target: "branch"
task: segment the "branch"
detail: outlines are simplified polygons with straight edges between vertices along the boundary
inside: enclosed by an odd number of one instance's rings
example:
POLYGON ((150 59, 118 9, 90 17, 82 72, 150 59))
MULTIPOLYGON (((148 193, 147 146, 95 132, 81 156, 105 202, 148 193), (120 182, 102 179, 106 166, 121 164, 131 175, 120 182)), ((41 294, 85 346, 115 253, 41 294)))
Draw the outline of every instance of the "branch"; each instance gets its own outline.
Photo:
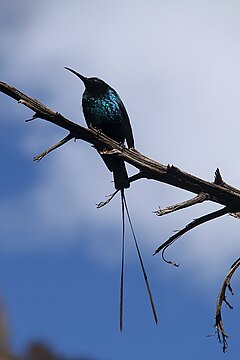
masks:
POLYGON ((185 208, 204 202, 204 201, 209 199, 209 198, 208 194, 202 193, 201 193, 195 197, 183 202, 173 205, 170 206, 164 209, 160 209, 153 212, 158 216, 162 216, 173 212, 181 209, 185 208))
POLYGON ((56 144, 52 146, 48 149, 39 155, 35 156, 33 160, 39 162, 44 157, 51 152, 59 147, 63 145, 72 139, 73 139, 73 135, 71 135, 71 133, 65 137, 60 141, 56 144))
POLYGON ((174 262, 165 259, 164 254, 165 250, 184 234, 196 227, 211 220, 215 219, 224 215, 228 213, 230 211, 226 207, 195 219, 190 223, 185 226, 184 228, 177 232, 166 241, 160 246, 157 248, 153 255, 154 255, 162 251, 162 257, 164 261, 175 266, 180 266, 174 262))
POLYGON ((221 344, 222 342, 222 348, 224 353, 228 350, 227 338, 229 338, 224 329, 221 312, 222 310, 222 305, 224 301, 230 309, 234 309, 233 308, 227 300, 226 297, 226 289, 228 288, 229 291, 231 295, 234 295, 230 282, 233 275, 240 265, 240 258, 238 258, 233 264, 227 274, 225 278, 221 288, 219 292, 218 297, 215 316, 215 327, 217 334, 218 339, 221 344))
POLYGON ((67 130, 72 137, 86 141, 94 145, 100 145, 110 150, 114 150, 115 156, 119 156, 125 161, 139 169, 142 175, 146 178, 162 182, 191 192, 197 194, 203 193, 208 194, 209 200, 228 207, 230 213, 235 213, 240 210, 240 190, 231 190, 235 188, 230 188, 210 182, 201 179, 181 170, 174 166, 166 166, 155 161, 147 157, 140 153, 135 149, 127 149, 101 132, 83 127, 75 123, 64 117, 59 113, 51 110, 37 100, 26 95, 17 89, 3 82, 0 82, 0 91, 11 97, 35 112, 33 118, 40 118, 46 120, 67 130))
MULTIPOLYGON (((17 89, 3 82, 0 82, 0 91, 11 97, 32 110, 35 114, 27 121, 32 121, 38 118, 43 119, 65 129, 69 132, 67 136, 56 144, 41 154, 35 157, 34 160, 39 161, 50 152, 74 138, 83 140, 98 147, 102 148, 104 152, 121 158, 139 170, 138 173, 129 178, 130 182, 144 178, 159 181, 188 191, 198 195, 194 198, 168 207, 162 210, 160 209, 155 213, 159 216, 188 207, 207 200, 217 203, 224 206, 223 208, 194 220, 163 243, 155 252, 155 254, 162 250, 162 255, 165 261, 177 265, 173 262, 169 261, 164 258, 164 251, 175 241, 181 236, 192 229, 206 222, 228 213, 233 216, 240 218, 240 190, 224 182, 220 173, 219 169, 216 169, 214 182, 209 182, 181 170, 174 166, 160 164, 152 159, 145 156, 133 148, 127 149, 115 141, 99 131, 92 128, 85 128, 64 117, 60 113, 55 112, 48 108, 39 101, 28 96, 17 89)), ((240 265, 240 257, 232 266, 226 277, 219 293, 215 317, 216 321, 215 326, 219 341, 223 343, 223 352, 227 349, 227 335, 224 330, 221 314, 222 303, 225 302, 231 309, 231 305, 227 302, 225 294, 227 287, 233 295, 230 284, 230 280, 233 274, 240 265)), ((98 203, 98 207, 105 206, 116 193, 115 191, 105 202, 98 203)))

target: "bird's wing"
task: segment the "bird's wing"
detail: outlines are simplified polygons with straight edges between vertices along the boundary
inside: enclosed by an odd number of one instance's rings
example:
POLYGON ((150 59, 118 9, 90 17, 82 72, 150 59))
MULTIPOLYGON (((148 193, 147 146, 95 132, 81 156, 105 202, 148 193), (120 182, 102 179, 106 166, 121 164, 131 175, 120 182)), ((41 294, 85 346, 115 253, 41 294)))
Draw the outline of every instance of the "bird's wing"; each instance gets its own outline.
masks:
POLYGON ((122 112, 123 120, 124 133, 128 147, 130 148, 134 148, 134 141, 132 129, 127 111, 121 99, 118 94, 117 99, 117 101, 119 105, 120 111, 122 112))

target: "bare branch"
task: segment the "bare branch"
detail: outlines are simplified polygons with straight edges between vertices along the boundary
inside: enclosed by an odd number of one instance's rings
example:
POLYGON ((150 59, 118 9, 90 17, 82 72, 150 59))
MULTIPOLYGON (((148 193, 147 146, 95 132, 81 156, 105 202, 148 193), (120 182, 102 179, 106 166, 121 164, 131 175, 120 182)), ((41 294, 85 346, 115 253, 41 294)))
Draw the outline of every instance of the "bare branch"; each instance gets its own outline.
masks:
MULTIPOLYGON (((120 157, 125 161, 137 168, 139 172, 129 178, 130 182, 144 178, 159 181, 188 191, 198 195, 193 198, 178 204, 173 205, 161 210, 156 211, 156 215, 160 216, 209 200, 224 206, 224 208, 198 218, 194 220, 172 236, 159 247, 154 254, 162 251, 162 256, 165 261, 176 266, 177 264, 164 258, 164 253, 166 249, 185 233, 198 226, 211 220, 229 213, 233 216, 240 218, 240 190, 224 182, 219 170, 220 169, 216 169, 214 182, 209 182, 183 171, 172 165, 167 166, 159 163, 150 158, 146 157, 135 149, 127 149, 101 132, 91 128, 85 128, 64 117, 59 113, 51 110, 37 100, 26 95, 17 89, 3 82, 0 82, 0 91, 11 97, 34 111, 32 118, 25 121, 31 121, 38 118, 43 119, 63 128, 70 133, 58 143, 33 159, 39 161, 50 152, 74 138, 83 140, 97 147, 103 148, 105 153, 120 157)), ((227 288, 233 296, 233 292, 230 283, 232 275, 240 265, 240 257, 232 266, 225 279, 218 296, 215 318, 216 319, 215 326, 219 341, 223 343, 223 351, 227 351, 227 340, 228 336, 225 332, 223 325, 221 314, 222 304, 224 302, 231 308, 232 308, 226 297, 225 293, 227 288)), ((117 192, 116 190, 106 201, 98 204, 98 207, 104 206, 114 197, 117 192)))
POLYGON ((158 247, 153 255, 154 255, 162 251, 162 257, 164 261, 170 264, 175 266, 179 266, 179 265, 172 261, 166 260, 164 256, 164 254, 167 248, 183 235, 194 228, 198 226, 211 220, 215 219, 228 213, 229 212, 227 208, 226 207, 221 209, 203 216, 193 220, 192 222, 188 224, 182 229, 176 233, 172 236, 160 246, 158 247))
POLYGON ((136 174, 130 177, 129 178, 129 182, 131 183, 137 180, 141 179, 146 178, 146 174, 145 176, 144 172, 141 171, 136 174))
POLYGON ((225 278, 221 288, 219 292, 218 297, 216 308, 215 319, 215 327, 217 335, 219 341, 222 345, 223 352, 225 353, 228 349, 227 338, 229 338, 224 329, 221 312, 222 312, 222 305, 224 301, 230 309, 234 309, 233 308, 227 300, 226 297, 226 288, 230 291, 231 295, 234 295, 233 291, 230 284, 231 279, 233 275, 240 265, 240 258, 238 258, 232 265, 225 278))
MULTIPOLYGON (((111 194, 106 196, 107 199, 104 201, 102 201, 96 204, 96 207, 99 208, 100 208, 108 204, 115 196, 119 191, 120 190, 116 190, 115 192, 111 194)), ((145 177, 143 173, 141 172, 138 173, 134 175, 129 178, 129 182, 131 183, 135 181, 145 177)))
POLYGON ((39 162, 44 157, 51 152, 56 149, 63 145, 75 137, 70 133, 69 135, 68 135, 56 144, 51 147, 39 155, 35 156, 33 160, 39 162))
POLYGON ((100 202, 95 205, 97 206, 95 207, 100 208, 108 204, 115 196, 119 191, 119 189, 115 190, 117 191, 113 191, 115 192, 109 195, 105 197, 107 197, 107 200, 103 201, 100 202))
POLYGON ((181 209, 185 208, 204 202, 205 200, 209 200, 209 195, 204 193, 201 193, 195 197, 183 202, 176 204, 170 206, 164 209, 160 209, 153 212, 158 216, 162 216, 176 211, 181 209))
POLYGON ((33 110, 35 114, 34 118, 38 117, 46 120, 67 130, 77 139, 81 139, 95 145, 100 145, 110 150, 114 150, 115 154, 141 171, 145 178, 163 182, 179 188, 184 189, 196 194, 205 193, 209 195, 209 200, 229 207, 229 212, 234 213, 240 210, 240 191, 234 191, 231 189, 204 180, 182 171, 174 166, 165 166, 147 157, 140 153, 135 149, 126 149, 118 143, 105 135, 93 129, 88 129, 73 122, 64 117, 59 113, 51 110, 37 100, 33 99, 21 92, 17 89, 3 82, 0 82, 0 91, 13 98, 22 104, 33 110))

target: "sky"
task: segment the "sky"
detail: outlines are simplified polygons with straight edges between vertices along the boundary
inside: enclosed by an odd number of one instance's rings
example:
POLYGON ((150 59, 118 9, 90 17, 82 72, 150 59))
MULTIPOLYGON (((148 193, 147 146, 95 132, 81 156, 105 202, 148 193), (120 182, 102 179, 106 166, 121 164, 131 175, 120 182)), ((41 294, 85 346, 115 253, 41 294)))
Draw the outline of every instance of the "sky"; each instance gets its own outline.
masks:
MULTIPOLYGON (((226 216, 196 229, 182 238, 168 250, 167 256, 181 264, 178 269, 163 263, 161 256, 152 256, 154 250, 176 230, 180 229, 193 219, 220 208, 218 204, 206 203, 159 218, 152 211, 191 198, 192 194, 168 185, 146 180, 136 181, 126 193, 131 216, 141 249, 159 316, 159 326, 154 324, 146 291, 130 232, 127 231, 124 319, 124 331, 120 334, 118 322, 121 232, 120 198, 116 196, 110 204, 98 210, 95 205, 113 191, 111 176, 98 155, 90 145, 81 141, 72 142, 50 154, 39 163, 34 163, 31 159, 67 135, 65 131, 40 119, 25 123, 32 115, 32 111, 0 93, 0 161, 2 174, 0 180, 0 295, 7 313, 13 351, 22 351, 30 341, 42 341, 66 356, 87 356, 99 360, 157 359, 166 357, 170 359, 203 359, 222 358, 221 347, 214 336, 208 337, 214 330, 214 313, 218 291, 230 266, 239 256, 239 224, 237 219, 226 216)), ((240 126, 240 45, 240 2, 235 0, 201 0, 97 1, 70 0, 26 1, 0 0, 0 80, 4 81, 81 125, 85 124, 81 108, 82 82, 64 69, 66 65, 87 76, 96 76, 103 79, 118 91, 128 111, 133 129, 137 150, 163 164, 173 164, 185 171, 209 181, 213 180, 215 169, 219 167, 225 182, 240 188, 238 154, 240 126)), ((222 308, 226 331, 230 334, 228 359, 236 359, 240 351, 239 305, 240 291, 237 272, 232 283, 236 296, 229 298, 235 309, 222 308)), ((128 166, 129 175, 137 172, 135 168, 128 166)))

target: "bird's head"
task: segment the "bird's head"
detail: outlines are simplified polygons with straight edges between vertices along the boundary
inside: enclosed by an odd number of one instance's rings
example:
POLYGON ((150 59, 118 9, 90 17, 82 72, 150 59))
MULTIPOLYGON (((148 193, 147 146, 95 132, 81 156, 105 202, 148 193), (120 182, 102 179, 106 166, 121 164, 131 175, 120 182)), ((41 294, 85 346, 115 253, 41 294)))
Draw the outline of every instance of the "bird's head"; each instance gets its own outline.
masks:
POLYGON ((109 87, 109 85, 107 84, 102 80, 96 77, 89 77, 91 78, 86 77, 71 69, 72 68, 65 67, 65 68, 74 74, 83 81, 84 84, 87 91, 92 92, 105 92, 109 87))

